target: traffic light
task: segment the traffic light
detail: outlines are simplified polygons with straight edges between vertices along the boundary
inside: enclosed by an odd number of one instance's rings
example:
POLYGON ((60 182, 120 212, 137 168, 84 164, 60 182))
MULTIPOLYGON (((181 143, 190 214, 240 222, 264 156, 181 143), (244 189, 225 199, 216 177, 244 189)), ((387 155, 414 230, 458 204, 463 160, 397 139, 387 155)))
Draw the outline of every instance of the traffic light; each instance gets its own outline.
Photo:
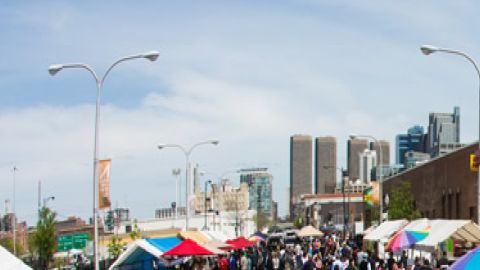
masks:
POLYGON ((475 153, 470 155, 470 170, 473 172, 477 172, 479 171, 480 159, 480 154, 477 150, 475 153))

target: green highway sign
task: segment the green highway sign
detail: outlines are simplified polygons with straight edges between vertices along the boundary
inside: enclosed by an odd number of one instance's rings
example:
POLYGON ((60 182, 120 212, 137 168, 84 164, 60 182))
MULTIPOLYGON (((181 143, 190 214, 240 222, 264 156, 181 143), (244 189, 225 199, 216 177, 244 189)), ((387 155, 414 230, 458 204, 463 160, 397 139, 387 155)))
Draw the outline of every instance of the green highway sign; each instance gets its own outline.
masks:
POLYGON ((89 238, 89 235, 86 233, 78 233, 80 234, 67 235, 63 235, 58 237, 57 240, 57 250, 60 251, 67 251, 73 249, 84 249, 89 238))

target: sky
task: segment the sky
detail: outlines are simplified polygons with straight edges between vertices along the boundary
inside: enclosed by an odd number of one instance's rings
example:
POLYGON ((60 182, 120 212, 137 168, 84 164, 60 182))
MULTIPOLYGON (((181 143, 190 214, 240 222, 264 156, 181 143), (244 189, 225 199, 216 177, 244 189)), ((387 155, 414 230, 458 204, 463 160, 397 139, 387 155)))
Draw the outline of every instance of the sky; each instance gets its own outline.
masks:
MULTIPOLYGON (((158 49, 160 56, 156 62, 140 59, 123 63, 114 68, 105 81, 102 95, 99 148, 101 158, 111 158, 111 198, 114 206, 130 207, 132 216, 141 219, 154 218, 154 209, 169 206, 175 199, 175 179, 171 169, 185 167, 185 156, 177 149, 157 150, 158 143, 176 143, 188 147, 200 141, 218 138, 219 146, 203 145, 192 151, 191 159, 206 173, 202 181, 237 169, 249 167, 268 167, 274 178, 273 198, 279 202, 280 213, 285 213, 289 180, 289 139, 292 134, 337 137, 337 166, 345 166, 346 141, 350 133, 365 134, 390 141, 393 162, 395 137, 415 124, 428 125, 428 112, 453 112, 454 105, 461 107, 461 141, 467 143, 476 140, 478 129, 478 79, 472 65, 459 56, 443 54, 422 55, 418 48, 425 43, 464 51, 474 58, 480 58, 478 31, 480 2, 474 1, 320 1, 298 0, 287 1, 5 1, 0 6, 0 200, 12 199, 15 178, 15 206, 18 217, 33 226, 37 213, 37 185, 41 180, 43 197, 56 196, 49 204, 61 219, 74 215, 87 219, 92 211, 93 144, 95 108, 95 83, 88 71, 77 69, 65 69, 53 77, 48 74, 48 65, 59 63, 87 63, 101 75, 115 61, 124 56, 158 49), (19 168, 14 177, 12 166, 19 168)), ((238 182, 238 175, 228 174, 234 182, 238 182)))

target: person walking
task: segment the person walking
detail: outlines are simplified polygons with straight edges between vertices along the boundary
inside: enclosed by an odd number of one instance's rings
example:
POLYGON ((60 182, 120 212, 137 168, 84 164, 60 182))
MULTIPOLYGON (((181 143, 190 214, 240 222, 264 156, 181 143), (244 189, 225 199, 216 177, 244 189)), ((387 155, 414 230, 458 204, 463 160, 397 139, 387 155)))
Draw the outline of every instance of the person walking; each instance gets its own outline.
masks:
POLYGON ((349 261, 349 263, 347 267, 346 266, 345 270, 357 270, 359 269, 355 266, 355 262, 353 258, 352 257, 349 261))

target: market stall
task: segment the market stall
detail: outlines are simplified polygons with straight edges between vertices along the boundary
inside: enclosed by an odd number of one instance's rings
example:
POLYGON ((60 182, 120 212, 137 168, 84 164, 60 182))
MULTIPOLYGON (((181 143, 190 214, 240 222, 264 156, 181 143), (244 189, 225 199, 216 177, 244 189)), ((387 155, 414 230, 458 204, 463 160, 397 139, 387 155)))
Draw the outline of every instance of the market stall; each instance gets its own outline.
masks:
POLYGON ((137 240, 128 246, 128 247, 117 259, 110 267, 109 270, 140 269, 156 269, 154 267, 165 266, 166 262, 160 259, 161 255, 175 246, 179 244, 182 241, 176 237, 168 237, 166 238, 158 238, 137 240))

